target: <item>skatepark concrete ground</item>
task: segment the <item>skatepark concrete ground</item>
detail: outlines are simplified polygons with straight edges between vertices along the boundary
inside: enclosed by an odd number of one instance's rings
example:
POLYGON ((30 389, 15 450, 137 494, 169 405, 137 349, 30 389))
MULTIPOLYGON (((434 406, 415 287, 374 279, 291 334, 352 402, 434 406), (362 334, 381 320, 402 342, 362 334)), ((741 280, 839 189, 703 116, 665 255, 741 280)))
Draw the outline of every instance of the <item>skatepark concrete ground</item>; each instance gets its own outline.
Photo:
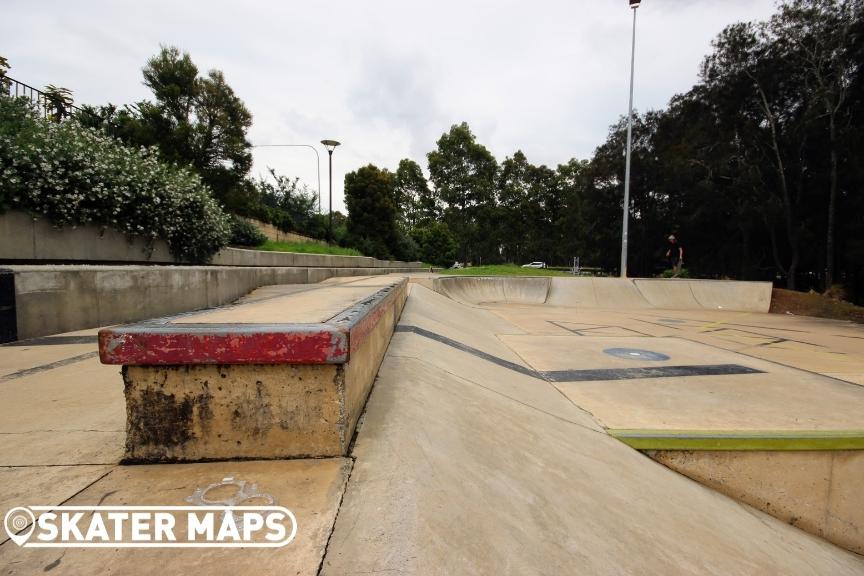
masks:
MULTIPOLYGON (((864 496, 845 487, 859 485, 864 472, 859 450, 748 452, 751 462, 725 462, 744 477, 764 467, 805 472, 810 493, 804 519, 785 517, 783 509, 767 514, 711 482, 714 469, 700 476, 697 464, 678 462, 663 445, 652 458, 627 444, 646 431, 672 444, 722 432, 737 442, 782 441, 854 442, 864 428, 864 328, 848 323, 720 308, 703 286, 690 291, 693 303, 675 286, 670 296, 652 284, 626 306, 602 307, 610 293, 631 294, 628 286, 609 283, 571 300, 559 290, 528 283, 436 292, 433 277, 416 276, 348 456, 340 458, 122 466, 125 422, 123 387, 118 368, 98 363, 94 329, 0 347, 0 509, 37 504, 179 504, 197 488, 229 476, 252 479, 298 516, 298 539, 282 549, 135 550, 125 549, 24 550, 7 540, 0 544, 2 574, 56 573, 179 573, 200 567, 211 573, 383 574, 864 574, 864 557, 851 551, 862 543, 864 496)), ((360 280, 357 290, 325 290, 329 285, 261 288, 246 298, 265 319, 300 305, 312 315, 367 294, 361 279, 340 279, 344 284, 360 280)), ((754 506, 777 489, 756 473, 764 491, 749 495, 754 506)), ((245 321, 229 309, 217 312, 221 321, 245 321)), ((802 485, 785 486, 787 506, 802 485)))

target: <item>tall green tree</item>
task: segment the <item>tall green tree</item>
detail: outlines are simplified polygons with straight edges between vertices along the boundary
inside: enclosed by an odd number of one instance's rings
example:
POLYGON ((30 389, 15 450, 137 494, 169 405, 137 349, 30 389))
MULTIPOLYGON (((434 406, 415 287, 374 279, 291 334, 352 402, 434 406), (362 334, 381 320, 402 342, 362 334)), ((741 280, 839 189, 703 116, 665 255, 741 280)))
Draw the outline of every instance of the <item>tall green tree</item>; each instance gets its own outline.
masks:
POLYGON ((406 229, 411 229, 420 223, 424 224, 438 219, 441 214, 441 208, 433 192, 430 188, 419 164, 409 159, 401 160, 395 173, 394 188, 400 221, 406 229))
POLYGON ((345 200, 348 213, 347 229, 350 243, 366 254, 385 259, 394 258, 394 248, 400 241, 397 226, 397 209, 393 173, 370 164, 345 175, 345 200))
POLYGON ((860 20, 864 3, 857 1, 827 0, 793 0, 780 6, 779 12, 770 20, 770 30, 787 60, 799 67, 799 73, 805 77, 804 84, 807 92, 803 97, 818 111, 814 121, 827 123, 828 182, 826 235, 825 284, 830 287, 833 283, 835 255, 835 221, 839 180, 840 148, 842 124, 846 111, 849 89, 858 64, 855 59, 852 43, 856 20, 860 20))
MULTIPOLYGON (((427 155, 430 177, 438 196, 445 205, 445 218, 458 241, 460 258, 471 260, 482 256, 477 246, 480 242, 479 231, 486 228, 494 212, 487 210, 495 205, 495 180, 498 166, 494 156, 482 145, 477 142, 467 123, 452 126, 450 130, 439 138, 436 149, 427 155)), ((486 233, 483 240, 489 240, 486 233)))

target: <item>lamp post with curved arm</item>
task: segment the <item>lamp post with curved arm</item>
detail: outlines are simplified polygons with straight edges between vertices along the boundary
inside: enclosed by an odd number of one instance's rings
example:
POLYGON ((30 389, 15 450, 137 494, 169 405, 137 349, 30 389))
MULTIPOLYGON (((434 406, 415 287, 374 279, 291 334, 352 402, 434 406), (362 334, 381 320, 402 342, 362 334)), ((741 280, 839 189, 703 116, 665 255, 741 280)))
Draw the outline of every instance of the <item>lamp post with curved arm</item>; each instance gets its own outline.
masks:
POLYGON ((312 149, 315 152, 317 165, 317 175, 318 183, 317 181, 318 195, 318 213, 321 214, 321 190, 320 183, 321 185, 320 166, 320 156, 317 149, 313 146, 308 144, 265 144, 261 145, 253 145, 252 148, 275 147, 303 147, 312 149))

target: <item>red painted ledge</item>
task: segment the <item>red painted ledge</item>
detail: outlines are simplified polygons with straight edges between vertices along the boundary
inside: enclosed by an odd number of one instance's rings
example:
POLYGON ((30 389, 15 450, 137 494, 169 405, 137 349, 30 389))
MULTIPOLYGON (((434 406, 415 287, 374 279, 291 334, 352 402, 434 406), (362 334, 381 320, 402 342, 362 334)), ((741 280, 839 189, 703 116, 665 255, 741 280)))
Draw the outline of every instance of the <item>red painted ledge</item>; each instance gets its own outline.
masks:
POLYGON ((179 324, 162 321, 157 323, 150 322, 104 329, 99 331, 99 352, 102 363, 114 365, 259 364, 339 364, 348 362, 351 350, 356 350, 379 321, 388 307, 396 305, 398 293, 406 288, 407 280, 384 288, 368 298, 355 304, 324 323, 304 324, 179 324))

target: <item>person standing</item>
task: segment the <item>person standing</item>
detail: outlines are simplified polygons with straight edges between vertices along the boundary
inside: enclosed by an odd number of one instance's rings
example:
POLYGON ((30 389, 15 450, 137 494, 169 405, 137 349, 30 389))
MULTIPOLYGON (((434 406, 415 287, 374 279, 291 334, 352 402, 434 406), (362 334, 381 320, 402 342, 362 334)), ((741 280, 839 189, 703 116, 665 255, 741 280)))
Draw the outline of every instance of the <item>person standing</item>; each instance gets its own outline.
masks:
POLYGON ((674 271, 673 277, 677 277, 681 272, 683 265, 683 258, 684 250, 682 246, 674 235, 670 235, 668 238, 668 248, 666 253, 666 257, 669 263, 670 267, 674 271))

